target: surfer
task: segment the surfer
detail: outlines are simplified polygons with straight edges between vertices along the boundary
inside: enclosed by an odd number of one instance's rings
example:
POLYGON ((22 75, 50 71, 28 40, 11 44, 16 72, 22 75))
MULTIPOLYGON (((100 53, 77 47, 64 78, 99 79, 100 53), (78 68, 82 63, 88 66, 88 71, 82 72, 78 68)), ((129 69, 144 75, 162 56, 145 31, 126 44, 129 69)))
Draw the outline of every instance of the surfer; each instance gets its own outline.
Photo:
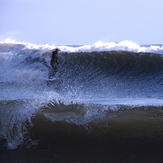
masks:
POLYGON ((49 78, 52 78, 56 73, 58 69, 59 63, 58 56, 58 52, 61 50, 57 48, 52 52, 52 57, 50 63, 50 64, 52 68, 51 72, 50 70, 49 78))
POLYGON ((54 49, 56 50, 52 52, 52 56, 51 61, 50 63, 54 71, 56 72, 59 65, 58 56, 58 52, 61 51, 57 48, 58 49, 54 49))

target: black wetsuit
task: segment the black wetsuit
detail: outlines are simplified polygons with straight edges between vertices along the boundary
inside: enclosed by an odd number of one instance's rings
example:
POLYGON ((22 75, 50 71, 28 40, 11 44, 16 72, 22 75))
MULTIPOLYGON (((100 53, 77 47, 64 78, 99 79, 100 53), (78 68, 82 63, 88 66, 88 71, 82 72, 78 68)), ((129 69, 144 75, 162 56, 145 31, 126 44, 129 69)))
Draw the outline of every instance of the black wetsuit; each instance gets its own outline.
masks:
POLYGON ((58 52, 57 51, 53 51, 52 54, 52 58, 50 63, 54 71, 57 72, 58 66, 59 66, 58 55, 57 57, 58 52))

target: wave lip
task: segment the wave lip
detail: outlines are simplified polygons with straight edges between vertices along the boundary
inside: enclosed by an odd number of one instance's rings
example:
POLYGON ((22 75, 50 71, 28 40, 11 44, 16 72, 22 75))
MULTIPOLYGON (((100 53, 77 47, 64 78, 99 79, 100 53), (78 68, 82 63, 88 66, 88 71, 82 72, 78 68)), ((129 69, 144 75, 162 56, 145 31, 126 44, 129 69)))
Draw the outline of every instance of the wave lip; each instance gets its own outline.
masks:
POLYGON ((163 54, 163 45, 155 45, 157 44, 149 45, 139 45, 133 42, 129 41, 123 41, 118 43, 116 42, 105 42, 99 41, 94 44, 90 45, 83 45, 75 46, 77 45, 71 46, 61 45, 55 46, 57 45, 47 45, 49 44, 42 45, 38 45, 29 43, 17 42, 6 42, 1 41, 0 44, 0 50, 1 52, 10 51, 14 51, 16 52, 21 51, 25 49, 46 50, 44 51, 52 50, 56 48, 60 48, 62 52, 83 52, 102 51, 122 51, 141 52, 147 52, 163 54))

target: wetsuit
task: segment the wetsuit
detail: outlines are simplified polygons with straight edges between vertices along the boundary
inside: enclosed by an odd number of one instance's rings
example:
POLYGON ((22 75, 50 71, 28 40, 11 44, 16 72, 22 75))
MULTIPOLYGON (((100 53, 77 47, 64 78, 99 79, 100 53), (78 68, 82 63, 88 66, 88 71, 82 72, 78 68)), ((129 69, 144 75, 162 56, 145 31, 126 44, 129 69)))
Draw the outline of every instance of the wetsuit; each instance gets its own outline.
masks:
POLYGON ((57 53, 58 55, 58 50, 57 52, 56 50, 52 52, 52 58, 50 63, 54 71, 57 72, 58 67, 59 63, 57 53))

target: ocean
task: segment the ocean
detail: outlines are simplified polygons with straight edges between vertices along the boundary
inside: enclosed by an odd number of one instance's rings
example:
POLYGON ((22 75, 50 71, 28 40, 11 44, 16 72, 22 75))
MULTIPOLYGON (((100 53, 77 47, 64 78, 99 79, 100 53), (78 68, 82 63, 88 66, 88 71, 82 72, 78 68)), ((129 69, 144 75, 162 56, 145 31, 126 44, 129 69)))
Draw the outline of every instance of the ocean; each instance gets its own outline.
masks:
POLYGON ((92 45, 75 46, 37 45, 28 43, 14 42, 0 42, 0 163, 98 163, 131 162, 135 163, 140 162, 155 162, 159 163, 163 162, 163 45, 139 45, 129 41, 125 41, 117 43, 113 42, 102 42, 100 41, 92 45), (51 53, 56 47, 61 50, 58 55, 60 65, 55 76, 56 80, 48 80, 49 73, 51 73, 50 61, 51 57, 51 53))

